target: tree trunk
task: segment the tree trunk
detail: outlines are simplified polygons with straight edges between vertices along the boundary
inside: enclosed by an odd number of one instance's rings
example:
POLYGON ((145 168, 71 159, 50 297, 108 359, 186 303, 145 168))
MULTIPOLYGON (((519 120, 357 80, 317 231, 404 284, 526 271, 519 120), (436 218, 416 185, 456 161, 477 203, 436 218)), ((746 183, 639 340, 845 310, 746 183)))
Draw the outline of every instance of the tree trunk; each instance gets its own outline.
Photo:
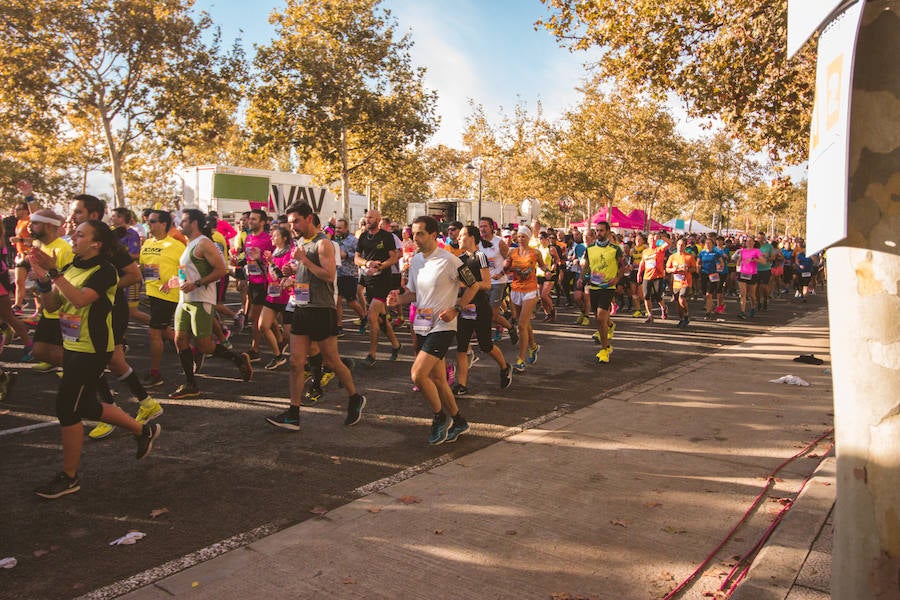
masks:
POLYGON ((114 201, 115 207, 124 207, 125 201, 122 167, 122 153, 117 150, 115 136, 112 130, 112 124, 111 119, 107 116, 104 104, 102 100, 98 103, 98 108, 106 142, 114 184, 114 201))
POLYGON ((346 126, 342 126, 341 131, 340 147, 341 165, 341 197, 342 195, 341 205, 343 214, 342 216, 350 221, 351 217, 349 207, 350 182, 348 164, 348 151, 347 130, 346 126))

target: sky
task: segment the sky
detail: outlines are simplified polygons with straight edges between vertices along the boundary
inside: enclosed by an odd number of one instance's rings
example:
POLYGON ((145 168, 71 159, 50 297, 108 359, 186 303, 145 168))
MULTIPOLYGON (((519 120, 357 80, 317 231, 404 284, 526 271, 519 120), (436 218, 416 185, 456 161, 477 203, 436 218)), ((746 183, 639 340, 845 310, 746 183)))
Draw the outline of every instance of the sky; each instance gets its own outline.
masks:
MULTIPOLYGON (((576 89, 586 72, 582 64, 591 56, 582 52, 574 54, 559 46, 549 31, 534 29, 534 22, 550 13, 539 0, 386 0, 382 6, 391 11, 401 31, 410 31, 414 44, 411 53, 415 64, 426 68, 425 84, 438 92, 437 112, 441 119, 440 128, 430 142, 460 148, 466 115, 472 114, 468 99, 483 105, 490 122, 499 122, 501 113, 512 114, 516 105, 522 101, 532 114, 540 101, 547 119, 556 120, 568 109, 577 105, 578 95, 576 89)), ((220 26, 226 46, 240 36, 250 58, 253 54, 252 43, 264 44, 274 36, 274 27, 267 22, 272 9, 284 7, 284 1, 257 0, 250 11, 247 3, 234 0, 198 0, 194 7, 209 13, 215 23, 220 26)))

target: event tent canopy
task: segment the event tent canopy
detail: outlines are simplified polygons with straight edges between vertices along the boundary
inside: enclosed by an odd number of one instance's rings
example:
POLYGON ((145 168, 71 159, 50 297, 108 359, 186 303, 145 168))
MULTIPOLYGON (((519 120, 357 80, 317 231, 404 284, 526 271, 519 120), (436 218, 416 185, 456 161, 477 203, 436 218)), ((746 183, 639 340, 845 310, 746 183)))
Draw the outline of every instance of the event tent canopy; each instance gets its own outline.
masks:
POLYGON ((682 226, 678 227, 678 219, 672 219, 663 224, 666 226, 677 232, 702 233, 706 233, 713 232, 714 230, 694 220, 686 220, 682 221, 682 226))
MULTIPOLYGON (((647 219, 645 211, 638 209, 634 209, 627 217, 637 224, 635 228, 640 230, 644 230, 644 225, 647 221, 647 219)), ((671 227, 660 223, 650 218, 649 223, 649 231, 659 231, 663 230, 667 231, 671 230, 671 227)))
MULTIPOLYGON (((621 210, 616 207, 612 207, 609 218, 607 215, 607 207, 604 207, 591 217, 590 222, 596 224, 602 221, 608 221, 612 228, 635 229, 640 229, 642 224, 634 221, 624 214, 621 210)), ((587 225, 587 220, 575 223, 571 223, 572 226, 583 227, 587 225)))

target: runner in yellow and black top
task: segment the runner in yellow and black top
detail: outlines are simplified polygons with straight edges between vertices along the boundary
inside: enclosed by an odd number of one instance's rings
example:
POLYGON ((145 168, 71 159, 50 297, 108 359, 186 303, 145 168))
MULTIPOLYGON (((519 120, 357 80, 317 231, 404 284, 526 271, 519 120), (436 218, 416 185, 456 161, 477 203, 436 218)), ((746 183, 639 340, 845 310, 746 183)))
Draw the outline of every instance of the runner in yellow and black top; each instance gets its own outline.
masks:
POLYGON ((114 345, 112 322, 112 309, 119 277, 110 259, 118 245, 115 235, 107 225, 100 221, 88 221, 79 225, 72 236, 74 259, 61 273, 56 269, 45 270, 36 263, 32 265, 38 277, 38 289, 45 307, 52 311, 59 311, 64 350, 64 369, 56 400, 56 411, 62 430, 63 470, 47 484, 36 489, 37 495, 51 500, 80 490, 78 471, 84 434, 82 419, 99 420, 126 428, 134 434, 137 442, 137 458, 141 459, 148 454, 162 428, 157 424, 142 424, 114 405, 101 403, 97 399, 97 384, 110 358, 114 345))
POLYGON ((619 246, 611 241, 609 222, 602 221, 597 224, 597 242, 587 248, 584 259, 583 276, 585 280, 585 287, 590 291, 590 304, 594 312, 598 331, 592 337, 602 346, 596 357, 600 363, 608 363, 613 349, 610 342, 616 327, 610 319, 610 310, 618 282, 622 274, 623 251, 619 246))
POLYGON ((177 279, 180 258, 185 248, 184 244, 171 235, 173 231, 171 214, 167 211, 155 210, 150 215, 147 222, 150 229, 150 235, 141 247, 140 264, 150 307, 149 338, 150 342, 151 366, 149 374, 141 381, 145 387, 155 387, 164 383, 159 369, 164 347, 163 335, 174 343, 173 319, 179 298, 179 285, 170 286, 170 282, 177 279))

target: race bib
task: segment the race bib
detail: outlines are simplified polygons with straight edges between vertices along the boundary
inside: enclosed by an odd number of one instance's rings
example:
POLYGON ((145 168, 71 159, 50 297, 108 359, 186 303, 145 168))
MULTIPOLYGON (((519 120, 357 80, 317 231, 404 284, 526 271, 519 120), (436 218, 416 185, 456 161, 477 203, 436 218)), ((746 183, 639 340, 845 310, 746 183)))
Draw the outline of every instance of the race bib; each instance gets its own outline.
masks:
POLYGON ((462 311, 460 315, 461 318, 469 320, 477 320, 477 310, 475 304, 470 304, 465 306, 464 306, 462 311))
POLYGON ((739 276, 740 279, 746 281, 750 281, 752 278, 752 274, 741 272, 739 276))
POLYGON ((590 276, 590 284, 597 286, 604 286, 606 282, 606 278, 604 273, 596 273, 592 272, 590 276))
POLYGON ((647 269, 651 270, 656 268, 656 258, 651 258, 653 259, 649 259, 645 260, 645 269, 647 269))
POLYGON ((803 272, 801 275, 802 278, 810 278, 812 274, 813 273, 806 271, 808 272, 803 272))
POLYGON ((427 333, 433 326, 434 316, 434 310, 430 308, 417 308, 415 318, 413 322, 413 330, 418 333, 423 334, 427 333))
POLYGON ((674 273, 673 276, 673 280, 677 282, 684 282, 686 278, 685 279, 685 274, 681 273, 674 273))
POLYGON ((276 297, 281 296, 282 290, 280 282, 270 282, 267 289, 267 295, 271 297, 276 297))
POLYGON ((143 266, 142 271, 142 275, 145 280, 160 280, 159 265, 157 264, 148 264, 143 266))
POLYGON ((79 338, 82 316, 63 313, 60 313, 60 319, 59 319, 62 337, 64 341, 77 342, 79 338))
POLYGON ((714 283, 720 281, 720 277, 719 273, 713 273, 708 275, 708 277, 709 281, 714 283))
POLYGON ((252 276, 262 276, 262 270, 258 263, 254 262, 249 262, 246 264, 245 271, 247 275, 252 276))
MULTIPOLYGON (((294 296, 296 304, 301 305, 305 305, 309 303, 310 299, 310 288, 309 283, 303 283, 297 282, 294 287, 294 296)), ((276 295, 275 293, 270 295, 276 295)))

